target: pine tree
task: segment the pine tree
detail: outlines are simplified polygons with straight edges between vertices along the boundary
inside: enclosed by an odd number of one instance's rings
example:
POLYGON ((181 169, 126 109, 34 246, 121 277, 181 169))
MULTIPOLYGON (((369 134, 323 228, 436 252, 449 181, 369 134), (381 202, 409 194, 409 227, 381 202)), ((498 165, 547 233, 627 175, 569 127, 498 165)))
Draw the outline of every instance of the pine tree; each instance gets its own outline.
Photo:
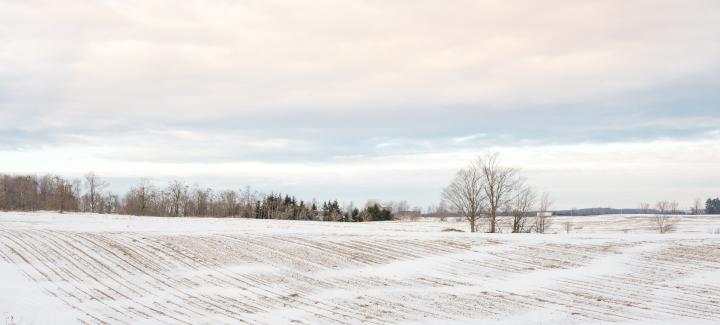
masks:
POLYGON ((706 202, 706 214, 720 214, 720 198, 716 198, 712 199, 709 198, 706 202))

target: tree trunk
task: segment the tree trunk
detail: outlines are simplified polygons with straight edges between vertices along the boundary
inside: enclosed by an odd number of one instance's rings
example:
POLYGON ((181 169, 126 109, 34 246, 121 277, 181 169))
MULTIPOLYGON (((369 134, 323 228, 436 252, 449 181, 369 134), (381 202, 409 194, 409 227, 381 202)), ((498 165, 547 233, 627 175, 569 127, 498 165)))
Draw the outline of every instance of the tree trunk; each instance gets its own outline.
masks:
POLYGON ((490 233, 495 233, 496 231, 496 211, 492 210, 494 211, 491 211, 490 220, 490 233))

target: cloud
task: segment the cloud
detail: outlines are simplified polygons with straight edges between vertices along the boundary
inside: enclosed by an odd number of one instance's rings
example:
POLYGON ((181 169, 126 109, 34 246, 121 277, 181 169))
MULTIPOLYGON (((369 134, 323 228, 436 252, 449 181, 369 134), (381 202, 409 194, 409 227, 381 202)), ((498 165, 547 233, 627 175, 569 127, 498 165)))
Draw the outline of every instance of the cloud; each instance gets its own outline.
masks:
POLYGON ((716 2, 698 1, 692 5, 670 1, 603 2, 461 1, 451 6, 431 1, 304 2, 281 1, 271 2, 188 1, 181 4, 166 1, 88 2, 30 1, 3 4, 4 49, 3 65, 13 79, 12 93, 26 94, 23 105, 39 94, 53 97, 52 106, 45 109, 46 123, 59 120, 71 125, 84 116, 97 119, 110 112, 126 119, 142 117, 178 121, 301 109, 312 112, 362 109, 376 115, 390 108, 411 111, 414 106, 433 109, 470 105, 481 111, 514 107, 594 102, 706 74, 718 65, 717 6, 716 2), (653 15, 646 14, 648 4, 653 4, 653 15))
MULTIPOLYGON (((458 0, 451 4, 435 1, 225 1, 52 1, 35 0, 0 2, 0 147, 4 169, 73 171, 103 168, 117 177, 147 172, 191 174, 205 166, 231 166, 218 171, 253 170, 254 180, 283 185, 261 166, 281 166, 303 175, 304 166, 338 166, 337 179, 357 173, 354 163, 387 165, 385 160, 411 156, 422 164, 405 162, 415 170, 389 187, 400 192, 421 188, 413 179, 430 161, 422 155, 440 155, 453 166, 463 165, 468 157, 489 148, 574 148, 602 152, 606 144, 703 141, 717 129, 720 77, 714 72, 720 70, 720 4, 711 0, 689 1, 530 1, 458 0), (63 166, 49 163, 56 156, 68 156, 63 166)), ((310 169, 298 182, 313 182, 325 168, 310 169)), ((360 191, 369 195, 377 190, 369 186, 360 191)), ((645 162, 640 158, 624 156, 624 160, 645 162)))

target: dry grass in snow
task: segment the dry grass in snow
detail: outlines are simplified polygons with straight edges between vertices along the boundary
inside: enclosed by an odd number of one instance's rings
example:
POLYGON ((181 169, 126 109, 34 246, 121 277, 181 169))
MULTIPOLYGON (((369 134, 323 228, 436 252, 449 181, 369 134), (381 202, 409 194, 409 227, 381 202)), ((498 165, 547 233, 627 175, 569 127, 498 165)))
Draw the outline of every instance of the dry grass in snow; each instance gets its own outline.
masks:
POLYGON ((552 231, 558 234, 495 234, 443 232, 446 228, 466 229, 465 224, 449 222, 393 222, 357 224, 231 219, 183 219, 43 213, 0 213, 0 320, 21 323, 213 324, 224 323, 271 324, 462 324, 492 323, 515 324, 656 323, 711 324, 720 322, 720 236, 713 231, 720 228, 720 217, 683 218, 674 234, 654 234, 650 217, 605 216, 601 217, 556 218, 552 231), (570 234, 564 233, 568 221, 572 225, 570 234))

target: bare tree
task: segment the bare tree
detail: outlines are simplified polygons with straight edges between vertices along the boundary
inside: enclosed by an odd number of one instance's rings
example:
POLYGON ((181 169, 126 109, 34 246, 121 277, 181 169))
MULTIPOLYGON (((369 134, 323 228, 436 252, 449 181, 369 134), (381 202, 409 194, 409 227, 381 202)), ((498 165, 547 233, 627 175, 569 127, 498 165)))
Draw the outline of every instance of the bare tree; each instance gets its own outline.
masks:
POLYGON ((80 204, 79 193, 81 183, 77 180, 68 180, 56 175, 46 175, 39 177, 32 175, 8 175, 0 174, 0 210, 8 210, 31 211, 39 210, 78 211, 80 204))
POLYGON ((120 204, 120 199, 118 195, 116 194, 111 193, 107 193, 106 195, 102 197, 102 202, 101 213, 118 213, 120 204))
POLYGON ((410 209, 410 207, 407 201, 403 200, 391 205, 391 210, 393 213, 397 213, 407 211, 411 210, 410 209))
POLYGON ((210 204, 210 198, 212 195, 212 190, 208 189, 204 190, 197 187, 192 190, 192 199, 194 202, 194 207, 195 209, 194 214, 197 216, 208 216, 210 212, 209 208, 210 204))
MULTIPOLYGON (((246 186, 245 190, 241 194, 241 217, 248 218, 253 217, 253 213, 257 196, 257 192, 251 190, 250 186, 246 186)), ((303 217, 307 217, 304 214, 303 217)))
POLYGON ((126 194, 123 206, 124 213, 133 214, 142 216, 149 212, 151 203, 156 195, 155 189, 148 179, 141 179, 140 183, 136 186, 130 189, 130 191, 126 194))
POLYGON ((457 172, 456 176, 448 187, 444 189, 442 196, 443 200, 449 203, 452 208, 466 218, 470 225, 471 233, 476 231, 477 218, 481 215, 485 201, 484 188, 484 179, 482 173, 482 167, 478 161, 473 161, 468 167, 457 172))
POLYGON ((476 165, 479 166, 483 180, 482 187, 487 204, 488 210, 488 215, 490 227, 489 232, 494 233, 497 227, 497 214, 499 209, 507 205, 507 203, 511 198, 511 193, 518 187, 519 180, 517 176, 518 170, 500 165, 498 152, 493 154, 488 154, 483 157, 478 158, 476 165))
POLYGON ((550 226, 552 213, 549 211, 553 203, 553 202, 548 192, 544 192, 540 198, 539 207, 539 211, 536 217, 535 222, 535 226, 536 232, 541 233, 545 233, 550 226))
POLYGON ((188 186, 184 183, 176 180, 169 183, 167 192, 168 192, 170 202, 169 203, 171 210, 172 215, 178 217, 183 215, 182 206, 187 197, 187 192, 188 186))
POLYGON ((641 214, 645 214, 649 213, 650 208, 650 204, 646 202, 642 202, 641 204, 640 202, 640 212, 641 214))
POLYGON ((232 217, 238 215, 237 193, 231 190, 227 190, 220 193, 220 198, 222 202, 224 209, 223 217, 232 217))
POLYGON ((511 210, 510 212, 512 216, 512 232, 514 233, 527 232, 526 222, 528 217, 536 202, 536 195, 534 190, 530 187, 522 186, 512 202, 511 210))
POLYGON ((87 198, 86 200, 88 203, 89 212, 93 213, 97 212, 98 208, 98 202, 102 197, 102 192, 108 185, 108 183, 101 179, 93 172, 90 172, 84 175, 85 181, 85 187, 87 190, 87 198))
POLYGON ((442 199, 436 210, 436 216, 441 222, 445 222, 447 221, 448 213, 447 203, 443 200, 442 199))
POLYGON ((677 220, 673 214, 677 212, 678 207, 678 203, 674 201, 666 201, 661 201, 656 204, 656 208, 657 212, 655 215, 654 219, 657 229, 661 233, 667 233, 673 231, 677 222, 677 220))
POLYGON ((677 201, 671 201, 670 206, 670 211, 672 215, 676 215, 680 213, 679 205, 677 201))
POLYGON ((694 215, 698 215, 702 214, 703 208, 704 208, 702 200, 700 198, 696 198, 694 202, 693 207, 691 208, 693 216, 694 215))
POLYGON ((7 210, 10 205, 10 203, 8 199, 10 195, 8 186, 10 182, 8 176, 6 175, 0 175, 0 210, 5 211, 7 210))
POLYGON ((67 198, 68 194, 72 191, 71 185, 63 179, 57 176, 56 180, 58 197, 58 202, 59 212, 62 213, 68 209, 68 202, 67 198))

